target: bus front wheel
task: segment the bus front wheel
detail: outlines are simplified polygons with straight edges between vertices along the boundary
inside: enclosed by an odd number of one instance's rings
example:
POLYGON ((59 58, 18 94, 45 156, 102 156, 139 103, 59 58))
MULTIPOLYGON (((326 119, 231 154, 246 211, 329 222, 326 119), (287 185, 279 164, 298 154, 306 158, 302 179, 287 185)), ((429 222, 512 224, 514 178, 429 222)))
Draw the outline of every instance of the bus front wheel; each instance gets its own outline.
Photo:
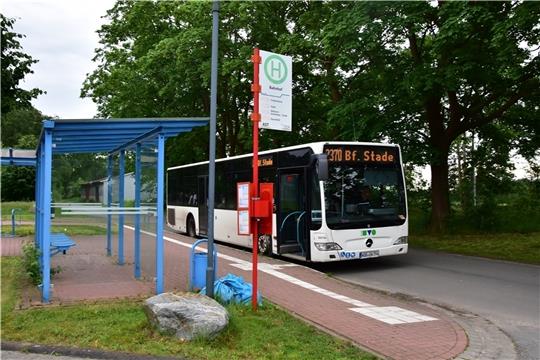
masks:
POLYGON ((270 235, 269 235, 264 234, 259 236, 258 241, 258 253, 262 255, 267 255, 268 257, 271 253, 271 239, 270 235))
POLYGON ((187 235, 191 237, 196 237, 195 221, 194 220, 192 216, 189 216, 187 220, 187 235))

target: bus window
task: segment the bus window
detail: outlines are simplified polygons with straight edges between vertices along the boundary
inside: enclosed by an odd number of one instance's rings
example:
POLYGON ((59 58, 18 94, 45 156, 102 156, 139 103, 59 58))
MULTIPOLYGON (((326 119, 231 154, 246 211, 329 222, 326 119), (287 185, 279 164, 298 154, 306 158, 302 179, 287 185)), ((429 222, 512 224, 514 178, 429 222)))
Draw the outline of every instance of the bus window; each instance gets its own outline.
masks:
POLYGON ((347 164, 334 164, 330 166, 330 179, 325 183, 326 201, 326 219, 328 226, 332 229, 342 229, 375 226, 390 226, 404 224, 405 214, 405 202, 403 188, 400 175, 400 169, 394 166, 390 166, 357 163, 347 164))
POLYGON ((279 178, 279 190, 278 207, 279 211, 277 215, 278 235, 278 245, 280 253, 294 253, 305 257, 306 229, 306 192, 304 180, 303 171, 297 170, 295 172, 289 171, 286 173, 280 173, 279 178))
POLYGON ((288 213, 301 210, 299 198, 300 197, 299 190, 299 175, 295 174, 286 174, 288 175, 283 175, 281 183, 281 210, 288 213))

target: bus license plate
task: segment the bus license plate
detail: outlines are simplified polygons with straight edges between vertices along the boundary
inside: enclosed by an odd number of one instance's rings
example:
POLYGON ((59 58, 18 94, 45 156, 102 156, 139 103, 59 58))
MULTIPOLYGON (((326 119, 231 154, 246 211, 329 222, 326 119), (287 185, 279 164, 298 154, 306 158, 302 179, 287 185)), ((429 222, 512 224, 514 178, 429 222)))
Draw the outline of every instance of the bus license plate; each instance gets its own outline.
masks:
POLYGON ((378 257, 379 255, 379 250, 371 250, 373 251, 368 251, 360 252, 360 258, 367 258, 378 257))

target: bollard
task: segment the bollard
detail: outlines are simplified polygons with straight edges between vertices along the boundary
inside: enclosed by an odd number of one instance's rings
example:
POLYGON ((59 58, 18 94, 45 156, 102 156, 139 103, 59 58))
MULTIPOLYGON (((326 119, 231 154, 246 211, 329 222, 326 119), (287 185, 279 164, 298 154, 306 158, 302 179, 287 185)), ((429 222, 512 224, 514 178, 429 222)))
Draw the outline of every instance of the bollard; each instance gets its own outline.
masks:
MULTIPOLYGON (((190 277, 189 290, 194 291, 195 289, 199 290, 206 286, 206 280, 207 256, 207 252, 196 252, 197 246, 204 242, 208 242, 208 239, 202 239, 195 242, 192 246, 190 256, 190 277)), ((214 247, 214 279, 216 278, 217 262, 217 252, 214 247)))
POLYGON ((16 211, 20 210, 21 209, 13 208, 11 211, 11 225, 12 227, 11 236, 15 237, 16 220, 15 217, 16 211))

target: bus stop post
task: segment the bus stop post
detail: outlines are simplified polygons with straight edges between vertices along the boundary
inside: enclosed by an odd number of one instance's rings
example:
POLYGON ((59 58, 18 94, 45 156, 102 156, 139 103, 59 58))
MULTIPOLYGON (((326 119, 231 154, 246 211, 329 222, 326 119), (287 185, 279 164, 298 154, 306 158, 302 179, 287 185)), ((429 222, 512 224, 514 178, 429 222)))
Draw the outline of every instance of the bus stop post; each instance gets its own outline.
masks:
MULTIPOLYGON (((260 114, 259 111, 259 95, 260 91, 259 76, 259 65, 261 60, 258 48, 255 48, 252 56, 252 60, 254 67, 254 81, 252 86, 252 90, 254 98, 254 109, 251 118, 253 126, 253 163, 252 167, 253 171, 253 187, 252 200, 258 200, 259 196, 258 161, 258 143, 260 114)), ((251 227, 252 231, 252 306, 253 310, 257 310, 257 276, 258 268, 257 264, 258 258, 258 223, 256 218, 252 217, 250 220, 252 225, 251 227)))

